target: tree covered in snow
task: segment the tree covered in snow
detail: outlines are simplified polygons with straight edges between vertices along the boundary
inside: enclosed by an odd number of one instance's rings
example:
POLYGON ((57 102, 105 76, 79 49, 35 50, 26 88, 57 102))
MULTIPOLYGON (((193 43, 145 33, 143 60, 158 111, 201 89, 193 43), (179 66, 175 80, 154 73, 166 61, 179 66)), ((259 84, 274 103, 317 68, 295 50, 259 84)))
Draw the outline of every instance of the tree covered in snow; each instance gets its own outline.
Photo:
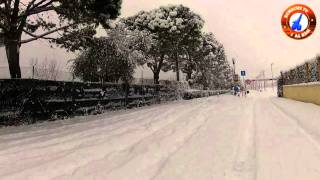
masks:
MULTIPOLYGON (((120 0, 36 0, 0 0, 0 46, 5 45, 11 78, 21 78, 21 72, 19 62, 19 53, 21 45, 40 39, 45 39, 60 44, 64 47, 70 47, 75 48, 71 41, 68 41, 68 38, 76 37, 79 32, 85 34, 87 39, 91 39, 95 32, 96 27, 100 25, 107 27, 110 19, 114 19, 119 15, 122 1, 120 0)), ((77 40, 74 42, 80 44, 77 40)))
MULTIPOLYGON (((96 81, 102 79, 106 81, 115 81, 128 77, 132 78, 133 69, 138 65, 146 65, 152 70, 154 77, 154 83, 158 85, 161 71, 173 71, 177 72, 177 80, 179 80, 179 70, 187 75, 187 80, 192 84, 200 84, 206 89, 219 89, 228 87, 231 80, 231 69, 226 57, 223 45, 216 40, 212 33, 202 33, 203 21, 200 17, 185 6, 180 5, 178 6, 166 6, 147 12, 143 11, 134 16, 121 20, 117 23, 115 28, 108 30, 108 35, 104 38, 96 38, 89 40, 81 40, 86 37, 85 32, 78 40, 72 41, 63 40, 65 46, 72 50, 74 45, 77 48, 82 47, 83 53, 74 62, 75 74, 85 80, 96 81)), ((77 38, 73 36, 71 39, 77 38)))
POLYGON ((98 81, 117 82, 119 79, 127 83, 128 83, 132 80, 134 71, 136 66, 140 64, 144 64, 146 60, 143 53, 148 49, 149 39, 144 33, 144 32, 128 30, 124 24, 120 22, 121 23, 116 24, 116 27, 111 29, 107 31, 107 37, 95 38, 92 43, 85 46, 86 48, 77 58, 73 60, 73 70, 75 75, 86 81, 98 81))
POLYGON ((182 5, 171 5, 167 6, 163 6, 157 9, 148 12, 142 11, 136 15, 132 17, 127 18, 127 24, 133 29, 144 30, 149 32, 156 43, 155 48, 152 49, 154 56, 147 65, 153 70, 155 79, 159 78, 159 74, 165 64, 172 64, 171 66, 177 73, 177 80, 179 81, 180 77, 179 76, 180 67, 179 56, 185 54, 184 48, 190 43, 194 43, 196 38, 201 38, 201 32, 204 22, 200 16, 190 10, 189 8, 182 5))
POLYGON ((228 88, 232 80, 232 71, 229 63, 227 59, 223 45, 216 40, 212 33, 203 34, 202 41, 201 45, 191 54, 193 60, 192 77, 189 81, 193 84, 198 84, 202 85, 204 89, 219 89, 228 88))

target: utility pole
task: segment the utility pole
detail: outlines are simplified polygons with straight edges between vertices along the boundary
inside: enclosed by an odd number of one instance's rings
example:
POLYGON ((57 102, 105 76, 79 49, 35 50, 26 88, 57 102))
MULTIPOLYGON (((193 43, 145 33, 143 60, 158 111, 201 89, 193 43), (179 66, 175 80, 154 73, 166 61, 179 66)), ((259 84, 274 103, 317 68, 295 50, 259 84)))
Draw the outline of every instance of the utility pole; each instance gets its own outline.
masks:
POLYGON ((274 79, 273 71, 273 67, 274 63, 271 63, 271 68, 272 82, 272 88, 274 92, 274 88, 273 77, 274 79))

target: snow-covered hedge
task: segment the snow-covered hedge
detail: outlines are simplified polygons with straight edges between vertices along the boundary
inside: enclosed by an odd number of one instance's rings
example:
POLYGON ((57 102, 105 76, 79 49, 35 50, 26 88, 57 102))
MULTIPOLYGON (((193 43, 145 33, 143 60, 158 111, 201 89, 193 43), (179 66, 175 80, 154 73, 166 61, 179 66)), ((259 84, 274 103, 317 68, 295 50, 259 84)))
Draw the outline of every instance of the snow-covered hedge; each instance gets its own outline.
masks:
POLYGON ((168 99, 172 100, 183 99, 188 100, 198 98, 213 96, 223 94, 230 92, 229 90, 205 90, 191 89, 191 88, 188 82, 166 81, 162 81, 160 82, 163 87, 167 88, 167 90, 163 91, 166 93, 162 93, 162 96, 160 91, 161 98, 162 97, 164 97, 168 96, 172 98, 171 99, 169 98, 165 98, 168 99), (170 93, 174 93, 175 94, 170 94, 170 93))
POLYGON ((229 93, 230 91, 228 90, 188 90, 183 93, 183 99, 189 100, 190 99, 200 98, 205 97, 213 96, 229 93))
POLYGON ((54 119, 62 119, 78 115, 97 114, 107 110, 138 107, 151 104, 182 99, 191 99, 211 96, 225 93, 225 91, 211 91, 191 90, 187 82, 162 82, 162 85, 138 85, 132 84, 128 85, 122 84, 102 83, 87 83, 77 82, 55 81, 51 81, 28 79, 10 79, 0 80, 0 126, 27 124, 33 123, 36 121, 54 119))
POLYGON ((294 68, 289 70, 290 71, 282 72, 282 78, 284 86, 285 85, 299 84, 302 83, 315 82, 320 81, 320 56, 317 56, 317 57, 302 64, 294 68))

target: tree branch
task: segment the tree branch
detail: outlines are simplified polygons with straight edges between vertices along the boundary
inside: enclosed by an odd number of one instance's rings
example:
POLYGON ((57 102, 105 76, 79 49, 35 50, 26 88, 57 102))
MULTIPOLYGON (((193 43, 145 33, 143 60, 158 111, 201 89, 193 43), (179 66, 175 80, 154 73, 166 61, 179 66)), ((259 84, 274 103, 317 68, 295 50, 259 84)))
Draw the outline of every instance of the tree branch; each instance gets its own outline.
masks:
POLYGON ((52 30, 47 32, 40 35, 34 35, 33 38, 28 39, 24 40, 21 41, 20 44, 23 44, 31 42, 45 37, 46 36, 54 33, 65 29, 70 27, 71 26, 75 24, 70 24, 72 25, 68 25, 52 30))
MULTIPOLYGON (((38 7, 41 7, 39 8, 47 7, 53 3, 54 1, 55 0, 51 0, 46 3, 38 7)), ((45 2, 44 0, 43 2, 45 2)))
POLYGON ((36 0, 32 0, 28 5, 26 9, 27 12, 32 6, 32 4, 33 6, 36 0))
POLYGON ((33 10, 31 10, 27 12, 26 13, 24 16, 28 16, 41 13, 42 12, 50 11, 55 9, 55 7, 54 6, 51 6, 47 7, 40 7, 33 10))
MULTIPOLYGON (((35 4, 31 9, 33 9, 40 6, 41 5, 48 0, 41 0, 41 1, 35 4)), ((50 0, 50 1, 45 4, 51 4, 53 1, 54 0, 50 0)))
MULTIPOLYGON (((18 32, 19 32, 23 33, 22 32, 27 20, 27 17, 32 14, 28 14, 33 11, 31 11, 31 10, 38 6, 40 4, 41 4, 47 0, 43 0, 38 3, 35 5, 33 4, 37 1, 36 0, 32 0, 28 5, 26 8, 25 12, 23 13, 21 14, 23 15, 19 15, 18 19, 22 19, 20 21, 19 29, 18 27, 18 32), (35 6, 32 6, 33 5, 35 6)), ((50 0, 49 3, 51 2, 52 4, 52 1, 50 0)))
POLYGON ((31 33, 24 29, 23 28, 23 32, 24 32, 30 36, 36 38, 40 38, 38 39, 42 38, 40 39, 52 40, 56 40, 56 38, 48 37, 40 37, 37 35, 31 33))

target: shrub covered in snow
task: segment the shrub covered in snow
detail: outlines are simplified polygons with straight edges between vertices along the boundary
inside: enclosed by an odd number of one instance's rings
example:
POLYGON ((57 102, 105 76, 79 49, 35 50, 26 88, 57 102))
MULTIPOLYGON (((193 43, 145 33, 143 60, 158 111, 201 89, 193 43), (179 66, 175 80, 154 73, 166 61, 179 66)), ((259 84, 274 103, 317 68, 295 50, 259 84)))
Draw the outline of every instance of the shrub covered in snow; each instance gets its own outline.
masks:
POLYGON ((206 97, 219 95, 228 93, 231 91, 227 90, 214 90, 216 91, 208 90, 188 90, 183 93, 183 99, 187 100, 192 99, 206 97))
POLYGON ((304 64, 298 66, 292 69, 282 73, 281 77, 284 85, 299 84, 304 83, 315 82, 320 81, 320 71, 319 73, 320 67, 320 56, 317 56, 317 57, 304 63, 304 64))

